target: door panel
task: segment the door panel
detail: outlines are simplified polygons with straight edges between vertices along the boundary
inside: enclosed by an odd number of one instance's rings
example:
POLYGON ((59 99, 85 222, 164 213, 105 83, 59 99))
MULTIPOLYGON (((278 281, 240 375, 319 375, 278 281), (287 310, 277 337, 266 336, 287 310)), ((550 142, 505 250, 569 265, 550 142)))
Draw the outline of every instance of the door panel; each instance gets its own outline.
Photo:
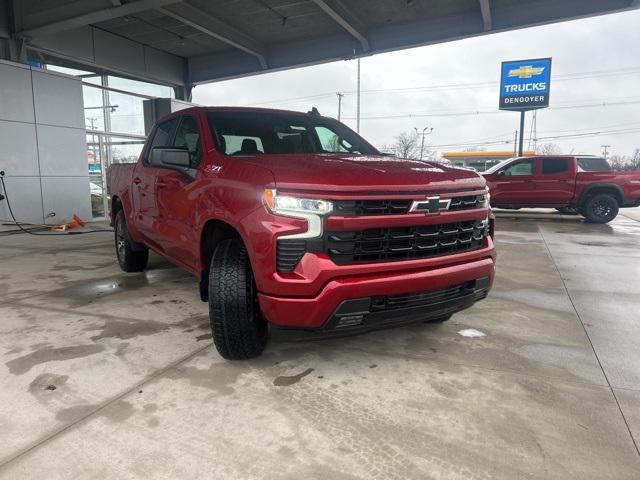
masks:
MULTIPOLYGON (((190 195, 196 182, 181 172, 169 169, 162 169, 155 178, 154 193, 154 219, 153 223, 154 235, 157 239, 163 252, 172 259, 188 268, 196 265, 199 252, 193 250, 193 245, 197 245, 195 220, 196 216, 196 198, 190 195)), ((201 156, 201 135, 196 118, 191 115, 184 115, 176 118, 177 122, 175 134, 170 146, 188 150, 192 168, 198 168, 201 156)))
POLYGON ((497 205, 525 205, 535 203, 536 193, 534 184, 535 162, 533 158, 512 163, 502 171, 495 174, 491 181, 495 186, 492 193, 492 204, 497 205))
POLYGON ((574 161, 568 158, 552 157, 539 159, 540 165, 540 172, 536 179, 536 186, 541 203, 551 205, 557 205, 562 206, 570 203, 574 195, 575 182, 574 161))
POLYGON ((172 146, 177 124, 177 119, 173 118, 159 124, 151 134, 149 146, 143 153, 144 157, 135 166, 131 185, 135 216, 135 225, 148 244, 161 251, 157 236, 157 219, 158 215, 156 197, 156 184, 157 178, 165 173, 167 169, 154 167, 148 164, 148 156, 151 149, 155 147, 172 146))
POLYGON ((194 251, 193 246, 198 244, 194 237, 196 229, 195 222, 195 207, 196 203, 190 196, 192 181, 179 172, 170 170, 165 170, 156 177, 155 194, 157 216, 154 221, 154 227, 161 248, 166 254, 180 263, 190 266, 195 265, 197 251, 194 251))

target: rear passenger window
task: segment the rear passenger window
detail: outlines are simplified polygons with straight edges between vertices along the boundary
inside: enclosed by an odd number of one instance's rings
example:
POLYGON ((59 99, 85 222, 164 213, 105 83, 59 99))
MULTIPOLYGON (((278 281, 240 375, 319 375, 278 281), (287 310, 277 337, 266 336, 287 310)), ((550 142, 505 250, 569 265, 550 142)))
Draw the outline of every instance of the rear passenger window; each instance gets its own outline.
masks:
POLYGON ((146 160, 148 161, 149 154, 154 147, 170 147, 177 120, 175 117, 171 119, 166 121, 159 124, 150 143, 146 153, 146 160))
POLYGON ((190 155, 191 166, 194 167, 198 165, 200 158, 201 145, 199 129, 195 118, 191 116, 184 116, 177 130, 173 146, 180 148, 186 148, 190 155))
POLYGON ((542 174, 556 174, 561 173, 568 172, 569 168, 568 159, 542 159, 542 174))

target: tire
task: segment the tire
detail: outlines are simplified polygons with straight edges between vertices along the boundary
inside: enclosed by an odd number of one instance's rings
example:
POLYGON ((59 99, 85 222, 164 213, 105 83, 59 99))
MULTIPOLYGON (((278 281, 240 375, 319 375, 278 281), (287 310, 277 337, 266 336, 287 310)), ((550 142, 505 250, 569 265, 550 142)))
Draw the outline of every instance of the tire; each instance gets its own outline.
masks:
POLYGON ((213 254, 209 274, 209 313, 213 339, 217 350, 222 357, 229 360, 240 360, 254 358, 262 354, 267 342, 268 325, 262 316, 257 299, 257 291, 246 248, 238 238, 220 241, 213 254))
POLYGON ((579 215, 580 213, 578 209, 579 208, 569 207, 559 207, 561 208, 556 208, 557 211, 564 215, 579 215))
POLYGON ((616 217, 619 211, 619 206, 616 198, 608 194, 597 194, 587 199, 582 208, 582 215, 591 223, 600 223, 598 224, 608 223, 616 217))
POLYGON ((436 324, 443 323, 447 321, 452 318, 452 314, 441 317, 439 317, 427 320, 425 323, 429 323, 436 324))
POLYGON ((132 241, 128 233, 124 212, 122 209, 117 212, 114 231, 115 233, 115 244, 116 254, 120 268, 126 272, 141 272, 147 267, 149 251, 144 245, 132 241))

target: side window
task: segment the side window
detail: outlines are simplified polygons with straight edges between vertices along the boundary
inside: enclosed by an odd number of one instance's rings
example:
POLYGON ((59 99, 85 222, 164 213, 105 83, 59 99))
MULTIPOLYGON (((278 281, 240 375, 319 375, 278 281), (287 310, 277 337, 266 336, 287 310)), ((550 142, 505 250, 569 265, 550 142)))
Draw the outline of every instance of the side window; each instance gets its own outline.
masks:
POLYGON ((174 147, 185 148, 189 151, 191 163, 192 166, 197 166, 200 160, 201 145, 200 134, 195 116, 186 115, 181 117, 181 121, 177 129, 173 145, 174 147))
POLYGON ((510 166, 504 170, 506 176, 522 176, 533 175, 533 160, 528 160, 516 163, 510 166))
POLYGON ((341 138, 333 131, 323 126, 315 127, 316 133, 320 142, 321 147, 324 152, 329 152, 334 153, 341 152, 360 153, 358 150, 354 149, 352 145, 347 141, 341 138))
POLYGON ((331 130, 325 127, 315 127, 316 132, 322 148, 325 152, 330 152, 347 151, 343 148, 339 145, 339 138, 337 134, 331 130))
POLYGON ((568 172, 569 166, 568 159, 554 158, 548 159, 542 159, 542 174, 557 174, 561 173, 568 172))
POLYGON ((145 161, 149 162, 148 161, 149 156, 151 151, 154 147, 167 147, 172 146, 171 142, 174 130, 177 122, 177 118, 173 118, 158 125, 145 155, 145 161))

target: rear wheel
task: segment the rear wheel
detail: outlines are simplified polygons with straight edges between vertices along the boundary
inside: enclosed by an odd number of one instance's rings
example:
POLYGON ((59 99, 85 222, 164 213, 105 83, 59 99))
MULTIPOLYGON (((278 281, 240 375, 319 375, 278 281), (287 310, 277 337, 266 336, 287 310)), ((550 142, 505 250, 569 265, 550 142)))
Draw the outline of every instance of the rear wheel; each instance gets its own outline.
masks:
POLYGON ((115 243, 116 253, 119 265, 124 272, 138 272, 142 271, 147 267, 149 250, 143 245, 132 241, 129 235, 123 210, 122 209, 117 212, 114 231, 115 233, 115 243))
POLYGON ((612 195, 606 194, 596 194, 588 199, 582 208, 582 213, 589 222, 594 223, 608 223, 618 215, 619 207, 617 200, 612 195))
POLYGON ((209 273, 209 290, 208 294, 210 319, 214 343, 220 355, 225 359, 238 360, 258 357, 263 351, 267 342, 268 326, 262 315, 258 304, 256 287, 246 248, 239 239, 222 240, 214 251, 209 273))

